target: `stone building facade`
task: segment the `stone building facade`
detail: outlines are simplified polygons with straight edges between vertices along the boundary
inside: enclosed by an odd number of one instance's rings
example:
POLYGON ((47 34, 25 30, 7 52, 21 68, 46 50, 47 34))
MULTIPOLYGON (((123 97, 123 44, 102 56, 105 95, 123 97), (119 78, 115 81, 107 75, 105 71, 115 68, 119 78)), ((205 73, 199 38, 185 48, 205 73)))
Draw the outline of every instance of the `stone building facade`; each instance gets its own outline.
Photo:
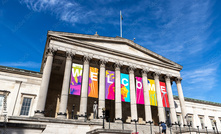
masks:
MULTIPOLYGON (((60 133, 64 132, 69 133, 85 133, 97 128, 101 128, 102 124, 103 111, 105 108, 106 114, 106 121, 110 121, 112 127, 118 129, 122 129, 118 123, 124 122, 126 129, 134 131, 134 122, 138 123, 138 131, 141 133, 150 133, 150 128, 146 122, 153 121, 154 126, 153 131, 158 132, 158 122, 164 122, 168 124, 173 124, 180 123, 182 127, 181 131, 186 132, 190 131, 184 125, 191 125, 191 131, 197 131, 197 125, 201 132, 205 132, 205 125, 209 132, 213 132, 214 120, 216 124, 221 129, 221 104, 184 98, 182 89, 180 72, 182 66, 151 51, 127 39, 118 37, 105 37, 97 35, 87 35, 49 31, 48 34, 40 72, 35 72, 7 67, 0 67, 0 81, 1 85, 0 90, 1 103, 0 108, 2 115, 2 119, 8 128, 2 126, 1 132, 6 131, 17 131, 21 133, 60 133), (82 77, 80 83, 80 95, 74 95, 70 93, 70 82, 72 78, 73 68, 73 64, 82 65, 82 77), (105 95, 107 70, 114 72, 114 100, 108 100, 105 95), (97 68, 98 72, 96 77, 97 83, 97 97, 88 97, 91 67, 97 68), (129 91, 129 102, 122 101, 122 84, 121 73, 128 75, 129 91), (156 97, 157 105, 152 105, 150 101, 151 99, 149 94, 150 84, 148 80, 154 80, 155 84, 154 86, 156 97), (138 105, 137 86, 138 86, 137 77, 141 78, 143 97, 143 103, 138 105), (173 81, 177 84, 178 96, 173 96, 171 85, 173 81), (166 98, 163 95, 161 82, 165 84, 166 98), (97 101, 97 115, 94 116, 93 106, 97 101), (163 99, 168 101, 169 107, 165 107, 163 103, 163 99), (24 123, 24 128, 18 125, 18 123, 24 123), (13 123, 17 124, 17 128, 13 126, 13 123), (2 105, 5 99, 5 107, 2 105)), ((171 130, 176 133, 175 124, 171 130)), ((105 127, 108 127, 107 122, 105 127)))

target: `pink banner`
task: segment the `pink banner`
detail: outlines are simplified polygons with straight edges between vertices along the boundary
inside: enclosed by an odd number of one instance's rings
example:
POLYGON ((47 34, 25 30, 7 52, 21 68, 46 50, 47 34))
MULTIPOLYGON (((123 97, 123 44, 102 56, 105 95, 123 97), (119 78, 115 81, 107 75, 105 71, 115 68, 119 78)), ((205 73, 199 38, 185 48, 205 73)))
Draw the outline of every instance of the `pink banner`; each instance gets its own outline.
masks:
POLYGON ((140 77, 136 77, 136 92, 137 96, 136 101, 137 99, 137 104, 144 104, 144 96, 143 87, 142 78, 140 77))

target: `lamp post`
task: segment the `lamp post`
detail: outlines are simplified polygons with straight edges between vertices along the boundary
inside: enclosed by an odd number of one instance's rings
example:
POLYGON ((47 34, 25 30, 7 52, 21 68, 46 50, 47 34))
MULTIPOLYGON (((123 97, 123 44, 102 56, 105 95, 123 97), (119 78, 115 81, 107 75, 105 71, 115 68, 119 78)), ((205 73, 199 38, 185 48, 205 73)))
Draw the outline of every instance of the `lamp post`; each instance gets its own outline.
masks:
POLYGON ((104 128, 104 124, 105 112, 105 108, 102 108, 103 120, 103 130, 104 128))
POLYGON ((198 132, 200 134, 199 127, 200 126, 197 126, 198 132))
POLYGON ((109 124, 109 130, 110 128, 110 118, 111 117, 107 116, 109 124))
POLYGON ((216 134, 215 129, 215 127, 212 127, 214 131, 214 134, 216 134))
POLYGON ((216 122, 215 118, 213 121, 217 131, 217 134, 219 134, 216 122))
POLYGON ((84 115, 85 119, 85 123, 87 120, 87 112, 85 112, 85 117, 84 115))
POLYGON ((150 129, 151 133, 152 134, 152 125, 151 125, 153 122, 154 121, 149 121, 145 123, 149 123, 150 125, 150 129))
POLYGON ((205 126, 207 134, 208 134, 207 126, 205 126))
POLYGON ((191 123, 187 118, 187 125, 184 124, 184 128, 186 126, 188 126, 190 134, 191 134, 191 128, 190 130, 191 124, 191 123))
POLYGON ((180 134, 182 133, 181 130, 181 126, 182 124, 178 122, 178 125, 180 130, 180 134))
POLYGON ((177 129, 177 127, 178 123, 174 122, 176 123, 172 123, 172 127, 174 124, 176 127, 176 131, 177 129))
POLYGON ((131 122, 135 122, 135 126, 136 134, 137 134, 137 124, 138 120, 134 119, 135 120, 131 120, 131 122))
POLYGON ((74 111, 75 105, 73 103, 72 112, 72 119, 74 119, 74 111))

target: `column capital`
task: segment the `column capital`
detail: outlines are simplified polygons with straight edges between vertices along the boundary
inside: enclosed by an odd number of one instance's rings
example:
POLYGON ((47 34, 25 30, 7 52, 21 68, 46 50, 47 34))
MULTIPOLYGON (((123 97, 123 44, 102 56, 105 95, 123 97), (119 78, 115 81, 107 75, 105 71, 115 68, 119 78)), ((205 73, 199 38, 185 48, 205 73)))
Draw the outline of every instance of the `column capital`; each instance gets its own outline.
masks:
POLYGON ((101 58, 99 61, 100 65, 101 66, 105 67, 105 65, 108 61, 108 59, 101 58))
POLYGON ((181 82, 182 80, 182 78, 180 77, 176 77, 175 80, 176 84, 177 82, 181 82))
POLYGON ((163 77, 166 79, 171 79, 172 77, 172 75, 171 74, 167 74, 163 77))
POLYGON ((157 71, 153 73, 154 78, 157 77, 155 78, 159 79, 159 76, 162 74, 158 71, 157 71))
POLYGON ((57 50, 57 49, 50 47, 48 47, 46 53, 48 55, 52 55, 53 56, 57 50))
POLYGON ((115 70, 120 70, 120 68, 122 65, 123 64, 119 61, 118 61, 114 63, 115 70))
POLYGON ((128 68, 129 73, 134 73, 134 71, 136 68, 136 66, 134 65, 130 65, 128 68))
POLYGON ((149 73, 149 68, 147 67, 143 67, 141 71, 142 75, 147 75, 148 71, 149 73))
POLYGON ((75 54, 75 52, 66 51, 66 58, 71 58, 72 59, 75 54))
POLYGON ((92 58, 92 56, 88 55, 84 55, 83 60, 84 62, 89 63, 89 62, 92 58))

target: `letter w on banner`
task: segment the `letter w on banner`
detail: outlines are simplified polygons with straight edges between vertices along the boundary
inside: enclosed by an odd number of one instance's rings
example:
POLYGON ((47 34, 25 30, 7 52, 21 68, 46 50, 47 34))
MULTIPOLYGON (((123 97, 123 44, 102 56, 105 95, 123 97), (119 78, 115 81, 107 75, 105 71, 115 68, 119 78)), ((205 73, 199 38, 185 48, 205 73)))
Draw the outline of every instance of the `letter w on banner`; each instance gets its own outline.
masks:
POLYGON ((73 63, 72 66, 71 78, 70 85, 70 89, 69 93, 73 95, 80 95, 81 90, 82 76, 83 65, 73 63))
POLYGON ((88 97, 98 98, 98 68, 90 67, 89 78, 89 82, 88 93, 88 97))
POLYGON ((168 98, 166 87, 164 82, 160 82, 160 88, 161 94, 163 105, 163 107, 169 107, 169 103, 168 98))

